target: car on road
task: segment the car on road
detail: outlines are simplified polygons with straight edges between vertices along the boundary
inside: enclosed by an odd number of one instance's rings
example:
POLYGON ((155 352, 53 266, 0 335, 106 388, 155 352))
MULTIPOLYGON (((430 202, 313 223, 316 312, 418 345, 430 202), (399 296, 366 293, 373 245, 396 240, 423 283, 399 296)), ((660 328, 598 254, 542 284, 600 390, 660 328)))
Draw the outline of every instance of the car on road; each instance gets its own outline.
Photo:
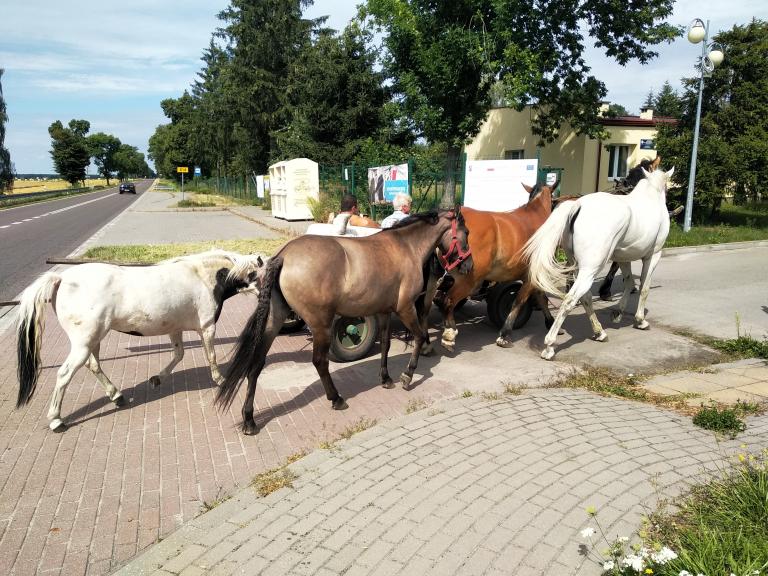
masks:
POLYGON ((127 193, 131 193, 136 194, 136 191, 135 184, 131 182, 124 182, 119 185, 119 192, 120 194, 127 193))

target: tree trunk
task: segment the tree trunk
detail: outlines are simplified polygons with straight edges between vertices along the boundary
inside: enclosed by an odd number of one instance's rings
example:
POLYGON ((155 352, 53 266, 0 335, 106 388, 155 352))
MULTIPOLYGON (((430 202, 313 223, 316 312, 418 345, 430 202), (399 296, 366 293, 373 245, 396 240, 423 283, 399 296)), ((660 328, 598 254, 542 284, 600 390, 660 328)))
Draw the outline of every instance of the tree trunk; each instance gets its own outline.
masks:
POLYGON ((460 147, 450 145, 447 150, 446 157, 444 180, 444 189, 440 204, 440 208, 450 208, 456 205, 456 174, 458 170, 458 161, 461 151, 460 147))

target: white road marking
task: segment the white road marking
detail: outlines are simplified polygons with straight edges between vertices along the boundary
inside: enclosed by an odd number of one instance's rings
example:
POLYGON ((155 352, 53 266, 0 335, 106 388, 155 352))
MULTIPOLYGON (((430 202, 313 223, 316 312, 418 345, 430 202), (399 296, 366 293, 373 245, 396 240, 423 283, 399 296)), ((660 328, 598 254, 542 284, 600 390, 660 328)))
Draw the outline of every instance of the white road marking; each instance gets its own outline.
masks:
POLYGON ((73 205, 50 211, 37 216, 20 221, 14 222, 8 225, 0 226, 0 230, 8 227, 48 216, 57 214, 76 208, 104 199, 117 194, 113 192, 104 196, 75 204, 73 205))

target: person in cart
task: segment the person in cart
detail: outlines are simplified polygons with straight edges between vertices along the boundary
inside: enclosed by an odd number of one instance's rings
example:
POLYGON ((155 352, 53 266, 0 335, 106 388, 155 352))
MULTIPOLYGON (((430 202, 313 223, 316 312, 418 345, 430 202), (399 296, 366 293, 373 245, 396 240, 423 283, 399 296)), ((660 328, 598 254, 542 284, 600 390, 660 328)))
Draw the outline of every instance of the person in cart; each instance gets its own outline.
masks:
POLYGON ((381 228, 389 228, 395 225, 395 224, 409 215, 411 209, 412 199, 408 194, 399 193, 394 197, 393 202, 394 212, 383 220, 381 224, 381 228))

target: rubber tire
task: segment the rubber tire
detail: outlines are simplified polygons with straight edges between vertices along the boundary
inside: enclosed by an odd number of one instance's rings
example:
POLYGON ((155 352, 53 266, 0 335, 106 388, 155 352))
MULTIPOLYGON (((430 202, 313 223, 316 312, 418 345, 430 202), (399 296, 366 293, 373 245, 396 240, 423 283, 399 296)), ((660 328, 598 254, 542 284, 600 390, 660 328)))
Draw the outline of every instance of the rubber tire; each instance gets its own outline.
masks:
POLYGON ((337 316, 331 326, 331 340, 329 354, 332 361, 339 362, 350 362, 366 357, 371 351, 376 341, 379 330, 377 318, 373 316, 350 318, 337 316), (345 330, 351 323, 355 324, 360 332, 359 337, 352 337, 345 330))
MULTIPOLYGON (((509 282, 498 284, 492 288, 487 300, 488 316, 491 321, 497 329, 501 329, 508 315, 515 303, 518 292, 522 285, 520 282, 509 282)), ((530 299, 521 309, 513 325, 513 329, 521 329, 528 321, 532 313, 533 303, 530 299)))
POLYGON ((295 313, 296 312, 291 311, 281 327, 280 332, 282 334, 294 333, 302 329, 305 325, 305 321, 295 313))

